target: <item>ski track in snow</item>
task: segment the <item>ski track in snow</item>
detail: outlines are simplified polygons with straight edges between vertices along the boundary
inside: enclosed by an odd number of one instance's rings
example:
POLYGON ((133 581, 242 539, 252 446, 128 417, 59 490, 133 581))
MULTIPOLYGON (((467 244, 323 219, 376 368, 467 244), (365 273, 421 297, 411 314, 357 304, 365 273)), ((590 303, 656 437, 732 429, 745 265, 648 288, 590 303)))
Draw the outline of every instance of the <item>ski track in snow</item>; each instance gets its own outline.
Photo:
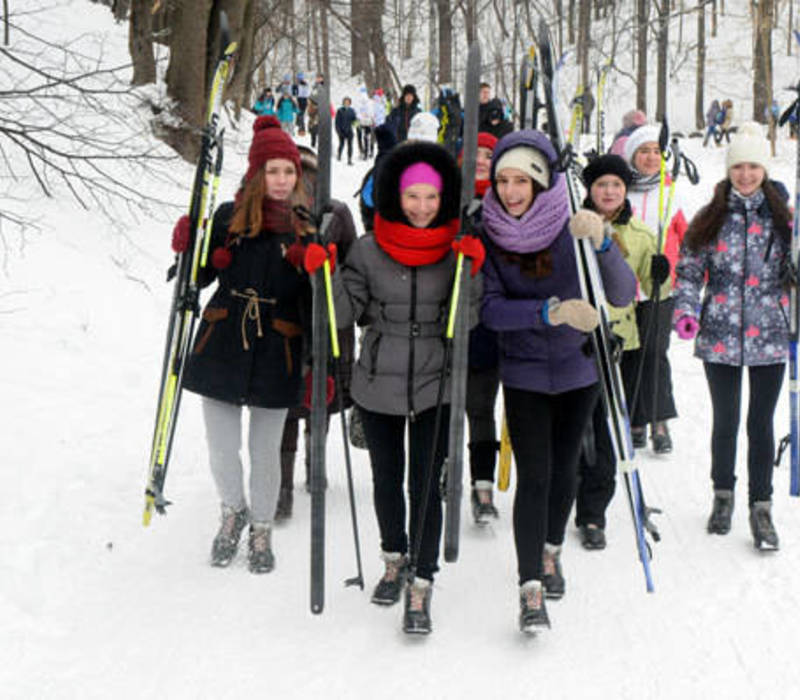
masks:
MULTIPOLYGON (((0 529, 0 684, 3 698, 141 697, 234 698, 263 694, 285 697, 362 698, 389 692, 440 698, 792 698, 800 681, 796 660, 800 565, 800 507, 788 495, 787 461, 775 474, 775 515, 782 551, 765 554, 753 550, 747 522, 744 424, 740 430, 739 483, 733 529, 727 537, 707 536, 710 408, 701 362, 693 358, 691 344, 673 339, 671 354, 679 419, 670 423, 676 448, 670 456, 636 455, 648 502, 665 510, 656 520, 662 534, 652 564, 656 593, 646 593, 622 483, 609 510, 607 550, 585 552, 571 523, 562 559, 568 584, 566 598, 548 605, 553 630, 533 639, 518 633, 516 571, 511 525, 512 489, 496 496, 501 518, 483 529, 472 525, 465 492, 460 561, 442 565, 432 597, 434 632, 428 639, 408 639, 400 630, 401 606, 385 609, 369 604, 370 589, 382 572, 367 453, 352 449, 366 591, 342 586, 355 569, 340 433, 335 421, 328 443, 326 608, 322 616, 309 613, 309 498, 302 488, 303 465, 297 460, 294 517, 275 531, 276 572, 251 576, 242 551, 227 571, 214 569, 206 563, 218 516, 197 396, 185 394, 166 491, 175 504, 146 530, 140 525, 144 483, 171 287, 162 280, 170 260, 168 223, 147 221, 132 229, 127 240, 110 232, 108 222, 68 201, 35 200, 30 206, 42 215, 43 231, 13 257, 0 291, 4 362, 0 365, 3 411, 0 529)), ((705 150, 693 139, 683 144, 704 175, 700 187, 678 184, 688 215, 705 201, 723 167, 724 149, 705 150)), ((230 197, 243 166, 250 131, 245 124, 230 140, 220 200, 230 197)), ((354 194, 367 167, 333 164, 334 195, 350 204, 360 228, 354 194)), ((782 141, 772 174, 793 187, 794 143, 782 141)), ((776 437, 783 435, 789 417, 784 396, 776 417, 776 437)), ((106 22, 107 9, 83 4, 95 23, 106 22)), ((180 205, 188 194, 178 190, 173 198, 180 205)), ((192 169, 181 166, 188 187, 192 169)))

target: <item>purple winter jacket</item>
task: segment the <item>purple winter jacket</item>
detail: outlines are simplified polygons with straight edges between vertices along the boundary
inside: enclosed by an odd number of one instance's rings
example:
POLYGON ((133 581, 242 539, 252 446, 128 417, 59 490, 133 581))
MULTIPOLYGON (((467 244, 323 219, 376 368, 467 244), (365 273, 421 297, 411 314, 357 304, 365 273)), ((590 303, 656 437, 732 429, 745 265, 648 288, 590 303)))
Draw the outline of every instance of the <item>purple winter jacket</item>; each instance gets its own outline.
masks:
MULTIPOLYGON (((556 237, 549 247, 552 260, 552 273, 546 277, 534 278, 525 275, 518 264, 507 259, 506 253, 493 241, 491 226, 485 215, 482 223, 487 243, 487 257, 482 269, 484 276, 484 293, 481 312, 482 321, 488 327, 499 332, 500 368, 501 382, 509 387, 548 394, 557 394, 591 385, 598 380, 594 356, 586 351, 589 336, 565 324, 554 326, 547 325, 542 316, 542 307, 552 295, 564 300, 581 297, 573 239, 565 220, 558 223, 561 233, 549 232, 556 237)), ((636 289, 636 279, 615 243, 604 252, 596 254, 608 302, 615 306, 624 307, 633 300, 636 289)), ((503 152, 518 145, 532 146, 546 155, 551 166, 551 188, 564 176, 555 169, 556 154, 546 137, 538 131, 526 130, 508 135, 499 142, 493 154, 492 179, 494 183, 494 165, 503 152)), ((502 206, 494 197, 483 206, 502 206)), ((531 228, 541 224, 535 219, 527 223, 531 228)))

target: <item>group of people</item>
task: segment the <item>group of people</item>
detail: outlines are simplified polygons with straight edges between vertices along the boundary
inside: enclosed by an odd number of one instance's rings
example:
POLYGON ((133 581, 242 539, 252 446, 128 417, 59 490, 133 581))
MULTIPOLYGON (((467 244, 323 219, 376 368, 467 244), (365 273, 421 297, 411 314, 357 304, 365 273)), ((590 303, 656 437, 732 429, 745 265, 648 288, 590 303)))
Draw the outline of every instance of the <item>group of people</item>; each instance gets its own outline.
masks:
MULTIPOLYGON (((258 116, 276 116, 283 130, 293 137, 296 129, 299 136, 304 136, 306 132, 306 116, 308 112, 309 122, 316 115, 319 103, 319 92, 324 82, 324 77, 321 73, 316 74, 313 85, 309 85, 303 72, 298 72, 294 84, 291 74, 285 74, 281 83, 274 92, 271 87, 263 88, 253 106, 252 111, 258 116)), ((314 129, 313 123, 309 128, 314 129)))
MULTIPOLYGON (((640 122, 626 134, 621 151, 597 157, 582 171, 587 199, 573 212, 559 158, 547 135, 535 130, 479 133, 474 195, 482 204, 460 235, 458 160, 439 144, 408 137, 411 121, 420 106, 412 85, 385 121, 397 130, 375 170, 367 232, 359 238, 345 206, 338 207, 339 233, 323 245, 311 242, 307 223, 295 212, 313 201, 313 153, 303 153, 273 115, 256 119, 246 174, 234 200, 220 206, 213 220, 210 265, 201 272, 202 285, 218 285, 204 310, 184 379, 185 389, 201 394, 211 468, 222 508, 221 526, 212 543, 212 565, 227 566, 235 556, 243 529, 249 526, 248 562, 253 573, 269 572, 276 564, 272 536, 276 516, 289 517, 298 416, 310 381, 310 276, 329 260, 339 332, 363 329, 359 347, 347 365, 345 392, 359 414, 370 459, 374 502, 384 571, 370 598, 378 606, 404 601, 403 630, 411 634, 430 633, 433 583, 439 564, 443 504, 437 493, 447 440, 449 383, 443 338, 458 253, 466 257, 471 317, 467 405, 472 514, 479 525, 497 516, 493 493, 498 446, 495 404, 500 385, 517 474, 513 511, 520 629, 531 634, 550 626, 546 603, 566 594, 561 555, 569 518, 577 497, 576 520, 586 549, 605 547, 605 512, 614 491, 615 466, 605 424, 596 364, 586 342, 599 323, 598 310, 581 296, 574 242, 588 240, 595 252, 612 315, 612 331, 622 339, 622 368, 635 445, 647 446, 647 424, 655 453, 668 453, 672 446, 667 421, 677 416, 667 355, 670 328, 686 339, 696 338, 696 354, 704 363, 713 411, 711 470, 713 497, 708 533, 726 534, 731 528, 742 372, 747 365, 751 391, 747 422, 750 524, 756 547, 777 549, 778 539, 771 519, 773 416, 787 354, 786 289, 794 280, 787 272, 791 221, 784 187, 768 178, 768 146, 757 126, 744 125, 729 143, 725 172, 710 202, 688 223, 679 205, 667 222, 658 207, 659 126, 640 122), (240 454, 242 407, 249 407, 250 494, 245 492, 240 454), (647 332, 657 314, 659 335, 647 332)), ((173 248, 180 253, 187 244, 184 221, 173 232, 173 248)))

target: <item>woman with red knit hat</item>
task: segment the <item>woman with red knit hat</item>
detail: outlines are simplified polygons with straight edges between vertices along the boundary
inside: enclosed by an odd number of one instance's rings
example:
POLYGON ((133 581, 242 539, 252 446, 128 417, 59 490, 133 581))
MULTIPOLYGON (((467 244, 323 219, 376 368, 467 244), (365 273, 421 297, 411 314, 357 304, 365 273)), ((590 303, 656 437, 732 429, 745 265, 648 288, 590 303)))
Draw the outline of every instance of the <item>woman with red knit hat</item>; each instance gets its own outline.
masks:
MULTIPOLYGON (((211 470, 222 505, 221 526, 212 544, 211 565, 225 567, 235 558, 242 529, 249 523, 249 570, 254 573, 267 573, 275 566, 270 535, 280 487, 279 445, 287 409, 299 404, 302 394, 302 350, 310 313, 310 284, 284 256, 287 249, 302 229, 291 208, 309 202, 302 183, 299 151, 274 116, 263 116, 255 121, 247 173, 234 202, 223 203, 214 215, 208 266, 200 270, 199 283, 204 287, 217 282, 216 290, 205 308, 184 376, 184 388, 201 395, 211 470), (245 493, 240 456, 242 406, 250 408, 248 447, 250 459, 249 506, 245 493)), ((186 249, 188 223, 180 220, 172 237, 175 251, 186 249)))
POLYGON ((475 321, 481 285, 478 273, 484 250, 477 239, 467 235, 458 242, 460 176, 453 158, 440 145, 424 142, 409 142, 390 151, 377 171, 374 233, 361 237, 352 245, 345 264, 334 274, 334 294, 340 328, 356 322, 365 327, 360 356, 353 369, 351 395, 361 415, 372 468, 374 501, 378 521, 385 572, 373 592, 372 603, 389 606, 399 601, 408 573, 410 548, 422 527, 414 580, 406 586, 403 628, 406 633, 431 632, 430 607, 432 579, 437 570, 442 520, 442 506, 437 487, 448 438, 448 405, 443 406, 438 435, 434 435, 440 381, 446 381, 444 396, 448 401, 444 335, 455 270, 455 247, 473 260, 465 263, 465 272, 471 270, 472 309, 475 321), (404 486, 406 468, 405 449, 406 425, 409 433, 408 489, 411 502, 407 528, 404 486), (432 485, 427 503, 422 503, 427 475, 432 485), (436 446, 433 475, 429 471, 434 442, 436 446))

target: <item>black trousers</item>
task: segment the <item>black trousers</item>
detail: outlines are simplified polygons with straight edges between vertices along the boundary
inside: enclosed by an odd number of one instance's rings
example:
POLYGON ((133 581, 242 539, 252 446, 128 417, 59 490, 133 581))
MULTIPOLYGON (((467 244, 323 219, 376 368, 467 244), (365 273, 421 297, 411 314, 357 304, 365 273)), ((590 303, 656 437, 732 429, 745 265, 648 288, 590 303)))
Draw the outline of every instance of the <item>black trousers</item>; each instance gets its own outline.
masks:
POLYGON ((614 495, 616 482, 616 461, 610 437, 602 398, 598 397, 590 422, 591 429, 589 437, 593 442, 594 459, 590 460, 585 451, 581 451, 578 467, 578 479, 576 503, 576 526, 592 524, 605 529, 606 523, 605 512, 614 495))
POLYGON ((339 144, 337 157, 341 161, 342 154, 345 144, 347 145, 347 154, 348 162, 352 162, 353 142, 353 136, 352 132, 348 135, 344 136, 339 133, 339 144))
POLYGON ((496 366, 485 370, 469 370, 467 380, 466 412, 469 426, 470 460, 471 484, 479 480, 493 481, 494 477, 497 447, 497 432, 494 412, 499 386, 499 368, 496 366))
POLYGON ((624 352, 620 368, 625 386, 629 411, 633 411, 631 415, 631 426, 636 427, 643 427, 654 420, 659 421, 675 418, 677 413, 672 390, 671 368, 667 355, 670 338, 674 300, 669 298, 660 301, 658 313, 658 334, 657 343, 653 342, 653 329, 649 341, 645 347, 647 327, 653 314, 654 303, 649 300, 639 303, 636 308, 637 324, 642 345, 641 349, 624 352), (636 406, 632 407, 634 389, 636 376, 643 358, 644 364, 641 371, 641 381, 636 406), (656 386, 654 372, 656 364, 658 365, 658 392, 656 412, 653 417, 653 400, 656 386))
MULTIPOLYGON (((785 368, 784 364, 748 367, 749 387, 749 401, 747 418, 748 451, 749 503, 770 500, 772 493, 773 460, 775 451, 773 423, 774 412, 782 384, 785 368)), ((711 478, 715 489, 734 489, 735 483, 736 444, 740 418, 741 389, 743 367, 709 363, 703 363, 711 396, 713 411, 713 425, 711 443, 711 478)))
POLYGON ((597 399, 599 384, 553 395, 504 387, 505 408, 511 442, 517 467, 517 483, 513 511, 514 532, 520 584, 530 580, 542 578, 542 555, 545 542, 555 545, 563 544, 567 520, 575 497, 577 464, 582 435, 597 399))
POLYGON ((359 125, 357 131, 359 151, 363 160, 372 155, 373 149, 373 127, 369 126, 363 126, 359 125))
MULTIPOLYGON (((406 529, 406 503, 403 489, 406 469, 405 440, 406 417, 369 411, 359 406, 372 467, 374 504, 379 526, 382 551, 408 553, 418 530, 425 477, 430 465, 430 458, 433 445, 436 409, 432 408, 417 414, 415 421, 408 421, 409 435, 408 489, 410 504, 410 523, 406 529)), ((438 560, 442 527, 442 501, 439 488, 441 469, 447 450, 449 422, 449 406, 443 407, 430 493, 428 499, 416 573, 422 578, 431 580, 438 569, 438 560)))

